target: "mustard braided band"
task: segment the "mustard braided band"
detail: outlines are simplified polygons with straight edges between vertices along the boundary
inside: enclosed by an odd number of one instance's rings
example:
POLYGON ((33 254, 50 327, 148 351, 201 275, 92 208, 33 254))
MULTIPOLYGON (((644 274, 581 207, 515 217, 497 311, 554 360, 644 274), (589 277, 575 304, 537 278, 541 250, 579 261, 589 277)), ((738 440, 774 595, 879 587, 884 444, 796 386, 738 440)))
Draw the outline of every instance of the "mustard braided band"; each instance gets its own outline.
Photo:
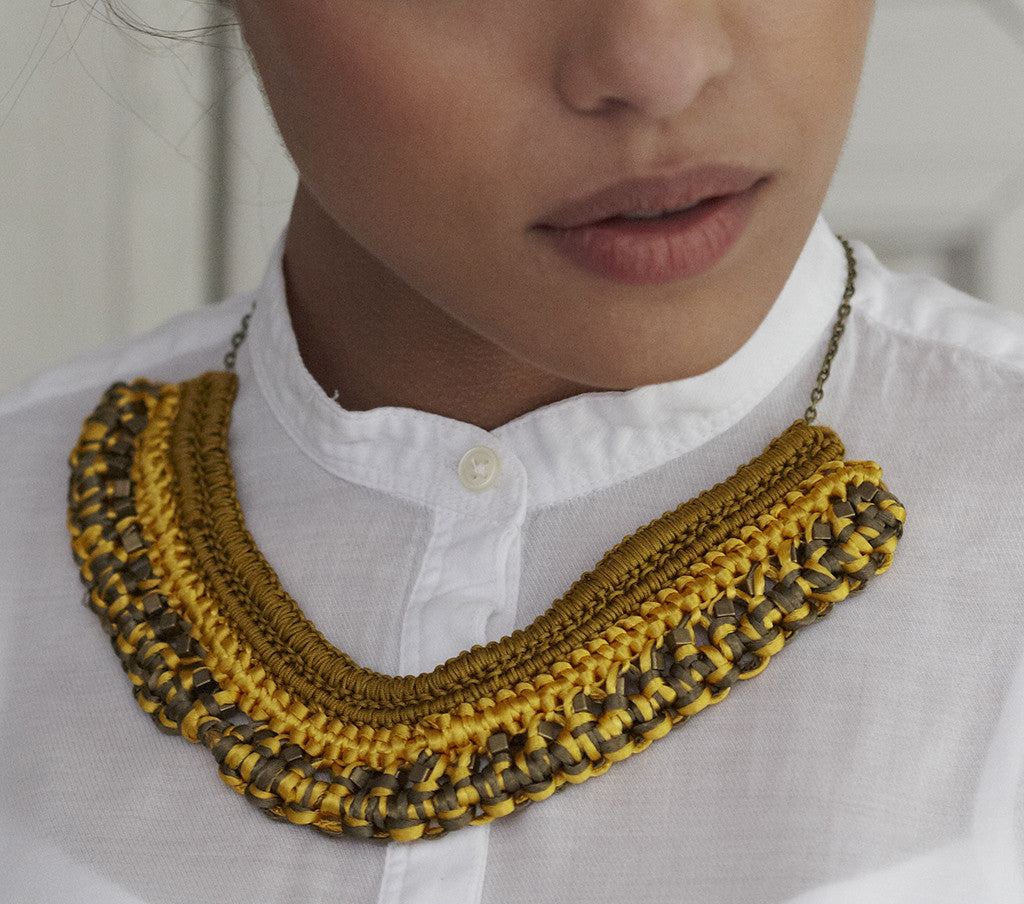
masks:
POLYGON ((91 607, 102 617, 142 707, 162 729, 202 743, 214 753, 226 782, 272 814, 330 832, 408 840, 489 820, 603 771, 726 694, 737 679, 756 676, 788 639, 889 565, 906 515, 871 462, 841 462, 842 446, 832 432, 798 422, 737 475, 624 540, 531 626, 502 640, 465 653, 426 675, 394 679, 358 667, 321 636, 282 589, 245 530, 227 452, 227 431, 236 383, 229 374, 208 374, 180 386, 113 386, 89 421, 72 456, 69 524, 91 607))

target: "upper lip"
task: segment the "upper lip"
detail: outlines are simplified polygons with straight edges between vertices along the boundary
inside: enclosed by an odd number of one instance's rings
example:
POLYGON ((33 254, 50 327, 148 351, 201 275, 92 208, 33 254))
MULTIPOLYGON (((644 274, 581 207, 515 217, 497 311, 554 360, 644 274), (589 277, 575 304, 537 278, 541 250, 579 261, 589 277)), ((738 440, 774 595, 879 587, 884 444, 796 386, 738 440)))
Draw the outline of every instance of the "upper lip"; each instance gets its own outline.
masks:
POLYGON ((765 178, 765 173, 748 168, 716 165, 688 169, 669 175, 642 176, 627 178, 560 206, 547 213, 535 224, 537 228, 565 230, 588 226, 619 216, 673 211, 708 200, 742 193, 752 188, 765 178))

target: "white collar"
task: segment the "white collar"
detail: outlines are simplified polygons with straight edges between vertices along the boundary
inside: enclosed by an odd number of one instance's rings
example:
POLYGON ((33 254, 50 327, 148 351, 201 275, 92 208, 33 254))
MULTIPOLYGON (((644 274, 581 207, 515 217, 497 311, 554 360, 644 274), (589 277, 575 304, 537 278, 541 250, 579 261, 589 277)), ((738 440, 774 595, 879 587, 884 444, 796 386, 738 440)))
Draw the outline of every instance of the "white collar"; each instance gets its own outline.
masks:
POLYGON ((580 395, 540 408, 492 431, 406 407, 347 412, 330 399, 309 373, 301 360, 286 304, 282 266, 282 238, 256 296, 257 307, 246 346, 257 385, 279 423, 305 454, 335 476, 428 505, 486 517, 507 517, 512 510, 551 504, 634 477, 700 446, 735 424, 776 388, 821 338, 833 319, 845 283, 846 267, 842 248, 823 221, 819 220, 778 300, 750 339, 723 364, 699 376, 622 392, 597 392, 580 395), (470 493, 458 481, 458 462, 474 446, 488 446, 502 458, 502 473, 493 491, 470 493))

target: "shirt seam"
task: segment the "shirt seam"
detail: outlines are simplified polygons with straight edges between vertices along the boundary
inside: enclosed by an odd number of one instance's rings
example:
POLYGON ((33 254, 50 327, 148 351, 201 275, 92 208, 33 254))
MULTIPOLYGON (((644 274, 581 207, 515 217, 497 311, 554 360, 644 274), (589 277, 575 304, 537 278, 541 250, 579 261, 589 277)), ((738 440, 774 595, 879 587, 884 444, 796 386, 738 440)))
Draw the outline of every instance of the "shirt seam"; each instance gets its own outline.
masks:
POLYGON ((980 364, 986 364, 997 370, 1006 371, 1010 376, 1020 379, 1024 378, 1024 359, 1020 362, 1002 355, 992 353, 966 342, 916 332, 907 325, 892 323, 883 319, 873 310, 855 306, 852 316, 853 320, 864 320, 873 326, 888 334, 921 348, 931 347, 957 353, 980 364))

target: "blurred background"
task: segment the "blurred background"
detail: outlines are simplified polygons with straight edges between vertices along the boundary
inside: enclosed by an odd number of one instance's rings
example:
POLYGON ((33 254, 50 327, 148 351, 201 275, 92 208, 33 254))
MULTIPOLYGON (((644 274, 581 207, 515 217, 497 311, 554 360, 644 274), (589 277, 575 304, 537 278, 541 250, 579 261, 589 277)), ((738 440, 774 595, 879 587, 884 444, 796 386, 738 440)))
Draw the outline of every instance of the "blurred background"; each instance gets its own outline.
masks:
MULTIPOLYGON (((226 27, 196 42, 159 40, 110 23, 101 0, 18 0, 7 4, 0 36, 0 390, 59 360, 138 333, 177 313, 252 287, 261 277, 266 255, 287 218, 295 176, 269 119, 235 31, 226 27)), ((884 260, 897 269, 929 271, 992 303, 1024 313, 1024 0, 879 0, 858 114, 826 209, 833 229, 870 242, 884 260)), ((135 0, 131 9, 153 28, 186 33, 217 20, 218 6, 201 0, 135 0)))

